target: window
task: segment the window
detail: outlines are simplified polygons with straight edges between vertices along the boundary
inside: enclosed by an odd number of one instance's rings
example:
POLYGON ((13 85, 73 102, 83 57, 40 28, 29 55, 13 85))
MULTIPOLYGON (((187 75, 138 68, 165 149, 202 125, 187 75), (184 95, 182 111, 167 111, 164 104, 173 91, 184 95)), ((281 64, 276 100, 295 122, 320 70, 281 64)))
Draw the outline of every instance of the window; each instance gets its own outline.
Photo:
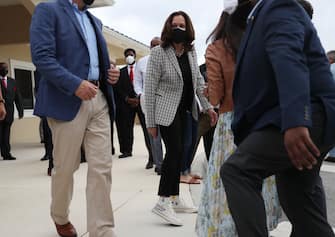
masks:
MULTIPOLYGON (((23 99, 24 112, 24 116, 27 117, 31 117, 33 112, 35 100, 34 87, 34 76, 35 66, 30 62, 21 61, 15 60, 10 60, 10 76, 14 78, 17 82, 17 84, 23 99)), ((17 116, 17 112, 15 109, 15 116, 17 116)))
POLYGON ((32 74, 30 70, 19 69, 15 68, 14 71, 14 77, 17 83, 17 85, 19 89, 23 99, 23 108, 26 109, 33 109, 34 107, 33 93, 32 80, 32 74))

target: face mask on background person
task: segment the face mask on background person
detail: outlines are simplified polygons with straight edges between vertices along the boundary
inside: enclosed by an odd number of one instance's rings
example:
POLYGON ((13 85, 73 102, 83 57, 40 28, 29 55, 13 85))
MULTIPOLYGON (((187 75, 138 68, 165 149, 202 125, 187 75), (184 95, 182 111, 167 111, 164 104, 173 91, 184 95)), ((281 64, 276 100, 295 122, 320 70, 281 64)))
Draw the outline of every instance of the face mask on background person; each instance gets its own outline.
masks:
POLYGON ((236 9, 238 5, 238 0, 224 0, 224 11, 228 13, 229 14, 235 13, 234 12, 236 9))
POLYGON ((0 74, 3 78, 4 77, 8 74, 8 69, 4 68, 1 68, 0 70, 0 74))
POLYGON ((94 0, 83 0, 84 3, 89 6, 93 4, 94 0))
POLYGON ((187 36, 186 29, 178 27, 172 29, 173 33, 172 31, 172 40, 173 42, 179 44, 177 43, 182 43, 186 41, 187 40, 187 36))
POLYGON ((134 64, 135 60, 134 56, 130 55, 129 54, 126 58, 126 62, 129 66, 130 65, 134 64))

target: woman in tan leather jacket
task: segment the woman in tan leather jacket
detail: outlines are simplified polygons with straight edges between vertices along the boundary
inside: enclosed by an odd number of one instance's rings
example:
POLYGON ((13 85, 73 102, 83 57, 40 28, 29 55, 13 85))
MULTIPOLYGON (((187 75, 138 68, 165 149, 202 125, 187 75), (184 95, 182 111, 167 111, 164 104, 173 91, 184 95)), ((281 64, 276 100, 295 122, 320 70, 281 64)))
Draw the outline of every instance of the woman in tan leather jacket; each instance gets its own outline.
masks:
MULTIPOLYGON (((223 236, 226 237, 237 237, 237 233, 235 229, 235 225, 229 210, 224 188, 220 176, 220 169, 224 161, 229 158, 235 147, 233 140, 233 135, 231 129, 231 124, 233 116, 233 102, 232 91, 236 57, 241 37, 243 33, 242 29, 232 23, 230 15, 224 11, 217 26, 208 38, 211 42, 206 51, 206 60, 208 83, 208 88, 209 100, 211 104, 219 109, 219 117, 215 131, 208 167, 207 176, 205 176, 196 225, 196 232, 199 237, 223 236)), ((264 181, 263 190, 263 196, 267 209, 269 229, 275 228, 281 215, 281 210, 276 190, 274 178, 272 177, 264 181)))

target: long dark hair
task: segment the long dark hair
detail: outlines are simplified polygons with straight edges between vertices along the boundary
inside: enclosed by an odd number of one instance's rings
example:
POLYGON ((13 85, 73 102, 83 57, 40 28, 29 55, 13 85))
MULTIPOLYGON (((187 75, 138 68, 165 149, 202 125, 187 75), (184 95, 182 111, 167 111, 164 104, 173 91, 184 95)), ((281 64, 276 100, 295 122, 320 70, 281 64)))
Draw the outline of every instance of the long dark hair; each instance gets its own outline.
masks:
POLYGON ((206 43, 213 42, 217 40, 223 39, 224 45, 225 48, 232 53, 234 59, 236 59, 237 53, 243 33, 243 29, 240 27, 234 24, 231 17, 227 12, 223 11, 221 15, 218 23, 214 29, 208 37, 206 41, 206 43))
POLYGON ((185 20, 187 37, 185 44, 184 42, 184 47, 185 51, 189 51, 193 49, 193 44, 192 44, 195 38, 195 34, 192 22, 190 18, 185 12, 181 11, 177 11, 172 13, 171 13, 165 22, 162 32, 161 37, 162 42, 161 44, 162 48, 166 48, 172 45, 173 41, 172 40, 172 32, 173 34, 172 27, 172 22, 174 17, 177 16, 183 16, 185 20))

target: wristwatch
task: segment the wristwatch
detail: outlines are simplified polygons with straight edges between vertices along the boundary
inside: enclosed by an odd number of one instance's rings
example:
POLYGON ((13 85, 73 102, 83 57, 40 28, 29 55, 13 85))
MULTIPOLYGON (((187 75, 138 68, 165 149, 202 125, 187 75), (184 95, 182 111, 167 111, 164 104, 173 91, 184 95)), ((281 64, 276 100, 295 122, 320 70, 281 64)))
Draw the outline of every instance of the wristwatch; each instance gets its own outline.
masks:
POLYGON ((5 104, 5 101, 2 97, 0 100, 0 104, 1 103, 5 104))

